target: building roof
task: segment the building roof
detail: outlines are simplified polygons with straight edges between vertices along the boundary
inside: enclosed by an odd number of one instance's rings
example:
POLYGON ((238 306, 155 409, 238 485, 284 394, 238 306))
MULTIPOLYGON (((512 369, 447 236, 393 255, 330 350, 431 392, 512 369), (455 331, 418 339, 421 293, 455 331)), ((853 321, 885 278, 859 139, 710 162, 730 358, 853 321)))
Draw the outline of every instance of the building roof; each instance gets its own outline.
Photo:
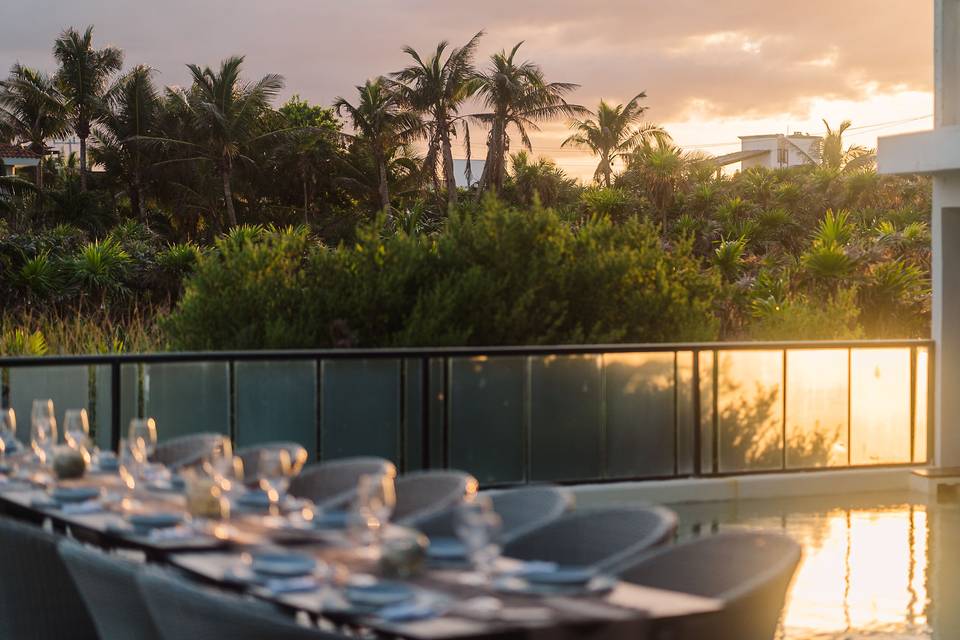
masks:
POLYGON ((776 133, 770 134, 750 135, 744 136, 738 136, 738 138, 742 140, 759 139, 765 139, 782 137, 790 139, 820 139, 822 136, 795 132, 791 134, 780 134, 776 133))
POLYGON ((40 155, 28 149, 14 145, 4 144, 0 144, 0 158, 5 159, 24 159, 35 160, 40 158, 40 155))
POLYGON ((736 163, 752 158, 770 154, 772 152, 768 149, 763 149, 759 150, 751 150, 735 152, 710 159, 715 164, 720 167, 736 163))

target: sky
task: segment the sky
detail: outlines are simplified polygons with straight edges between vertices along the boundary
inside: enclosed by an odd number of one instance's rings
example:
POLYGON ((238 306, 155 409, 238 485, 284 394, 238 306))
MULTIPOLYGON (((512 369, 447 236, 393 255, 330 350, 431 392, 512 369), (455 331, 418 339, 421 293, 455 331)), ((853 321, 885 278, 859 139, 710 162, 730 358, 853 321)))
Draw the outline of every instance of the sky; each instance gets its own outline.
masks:
MULTIPOLYGON (((645 90, 648 119, 665 126, 679 145, 717 155, 740 149, 736 136, 797 131, 822 133, 822 117, 834 124, 849 118, 857 128, 848 133, 850 142, 874 147, 877 136, 931 127, 933 71, 932 50, 933 0, 634 0, 489 0, 483 3, 456 0, 101 0, 0 0, 0 69, 16 62, 51 70, 53 40, 64 27, 94 25, 96 42, 123 48, 128 65, 146 63, 157 70, 160 84, 184 84, 187 80, 186 62, 213 66, 231 54, 245 54, 248 77, 280 72, 286 79, 285 97, 296 93, 313 102, 328 104, 341 95, 351 100, 363 80, 403 68, 408 60, 400 48, 407 44, 424 53, 442 39, 458 45, 484 29, 478 64, 482 67, 491 53, 524 40, 520 57, 540 63, 548 79, 581 84, 569 100, 593 109, 600 98, 620 103, 645 90)), ((535 154, 554 158, 572 175, 588 179, 596 165, 585 152, 560 148, 568 122, 547 122, 533 139, 535 154)), ((473 135, 474 156, 483 155, 482 135, 473 135)))

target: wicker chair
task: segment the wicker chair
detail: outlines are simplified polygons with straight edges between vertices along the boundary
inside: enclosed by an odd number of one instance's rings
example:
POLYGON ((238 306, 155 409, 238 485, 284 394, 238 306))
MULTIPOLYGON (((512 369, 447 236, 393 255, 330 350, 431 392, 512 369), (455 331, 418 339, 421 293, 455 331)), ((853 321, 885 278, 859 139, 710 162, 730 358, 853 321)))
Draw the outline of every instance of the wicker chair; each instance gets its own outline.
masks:
POLYGON ((160 636, 137 586, 137 575, 142 570, 142 566, 64 539, 60 543, 58 549, 61 557, 74 580, 99 633, 100 639, 125 638, 143 640, 160 640, 160 636))
POLYGON ((289 453, 294 475, 300 474, 308 458, 308 451, 298 443, 290 442, 269 442, 241 449, 236 452, 243 462, 244 476, 249 479, 256 478, 260 455, 263 451, 274 450, 285 450, 289 453))
MULTIPOLYGON (((547 486, 537 486, 484 493, 490 496, 495 512, 503 519, 500 540, 503 544, 507 544, 558 519, 573 506, 573 497, 571 492, 563 488, 547 486)), ((453 509, 448 509, 443 512, 422 520, 419 529, 429 537, 449 537, 455 535, 453 526, 454 514, 453 509)))
POLYGON ((57 551, 58 537, 37 527, 20 523, 0 517, 0 627, 0 638, 43 640, 61 640, 65 638, 80 640, 96 640, 98 636, 93 620, 87 610, 75 584, 57 551))
POLYGON ((147 570, 139 574, 138 582, 141 593, 159 630, 162 640, 304 640, 334 640, 341 636, 300 626, 267 603, 246 599, 194 585, 185 579, 170 573, 156 570, 147 570))
POLYGON ((615 572, 651 548, 664 542, 672 536, 676 529, 676 517, 673 512, 663 508, 646 506, 642 507, 622 507, 579 510, 562 517, 505 545, 503 551, 503 556, 528 561, 549 561, 564 565, 589 567, 606 572, 615 572))
POLYGON ((291 482, 287 492, 296 497, 310 499, 321 507, 334 509, 347 507, 356 494, 360 477, 366 474, 395 473, 395 466, 386 459, 372 457, 355 457, 339 459, 307 466, 291 482))
POLYGON ((423 471, 403 475, 396 481, 396 491, 397 501, 392 520, 398 524, 417 528, 424 522, 462 501, 469 491, 476 491, 477 481, 471 475, 458 471, 423 471))
POLYGON ((717 640, 769 640, 773 638, 789 584, 801 557, 800 545, 786 536, 761 532, 736 532, 709 536, 656 551, 620 573, 623 580, 638 584, 719 599, 724 603, 722 611, 708 615, 654 620, 654 638, 663 637, 680 640, 710 637, 717 640))
POLYGON ((197 464, 205 457, 209 455, 214 448, 221 444, 227 439, 224 435, 217 433, 198 433, 174 438, 158 445, 153 460, 175 469, 187 467, 197 464))

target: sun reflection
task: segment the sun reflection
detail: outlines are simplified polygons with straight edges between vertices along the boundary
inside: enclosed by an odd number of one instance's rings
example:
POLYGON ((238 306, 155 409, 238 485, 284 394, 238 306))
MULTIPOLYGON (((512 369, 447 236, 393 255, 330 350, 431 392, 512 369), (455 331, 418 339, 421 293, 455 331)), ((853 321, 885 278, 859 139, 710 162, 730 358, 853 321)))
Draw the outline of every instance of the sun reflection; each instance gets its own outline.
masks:
MULTIPOLYGON (((928 562, 928 513, 925 505, 900 504, 875 508, 826 509, 822 511, 781 512, 787 507, 780 505, 775 515, 754 513, 746 517, 734 517, 734 525, 769 530, 781 530, 795 539, 803 547, 803 557, 787 598, 778 639, 890 637, 928 638, 928 562)), ((701 523, 692 530, 706 531, 707 527, 701 523)))

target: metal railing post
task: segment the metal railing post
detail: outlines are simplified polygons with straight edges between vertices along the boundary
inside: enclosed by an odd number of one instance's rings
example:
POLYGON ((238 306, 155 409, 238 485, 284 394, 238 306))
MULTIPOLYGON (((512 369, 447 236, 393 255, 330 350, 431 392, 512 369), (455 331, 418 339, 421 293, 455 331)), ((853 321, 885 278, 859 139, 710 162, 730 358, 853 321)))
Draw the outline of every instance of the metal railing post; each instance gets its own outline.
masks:
POLYGON ((431 394, 430 385, 430 361, 429 357, 422 357, 420 361, 421 421, 421 446, 422 468, 426 470, 432 468, 431 451, 430 413, 431 405, 430 398, 431 394))
POLYGON ((110 363, 111 416, 110 427, 110 445, 112 450, 119 451, 119 447, 121 430, 121 363, 119 359, 115 358, 110 363))

